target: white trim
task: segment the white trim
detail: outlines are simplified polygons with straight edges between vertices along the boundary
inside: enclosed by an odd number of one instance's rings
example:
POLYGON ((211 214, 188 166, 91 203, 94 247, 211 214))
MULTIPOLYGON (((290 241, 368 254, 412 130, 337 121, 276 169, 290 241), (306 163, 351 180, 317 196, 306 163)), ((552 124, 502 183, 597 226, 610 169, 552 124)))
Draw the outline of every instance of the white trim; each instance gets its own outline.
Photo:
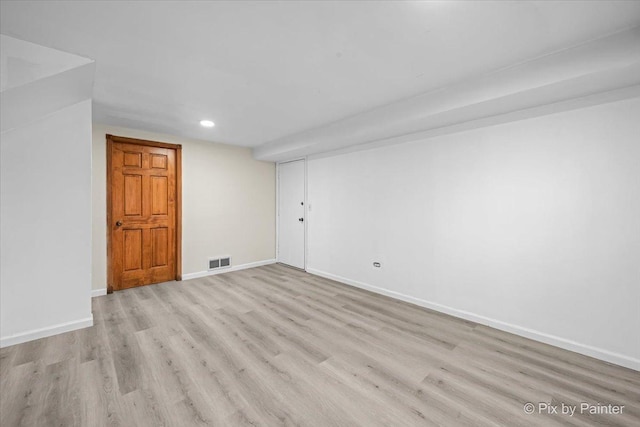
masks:
POLYGON ((308 229, 310 221, 309 209, 308 192, 308 160, 306 156, 304 158, 304 270, 306 271, 308 263, 308 229))
POLYGON ((308 267, 307 272, 312 274, 376 293, 423 307, 490 327, 561 348, 635 370, 640 371, 640 359, 635 358, 606 350, 527 328, 450 307, 437 303, 428 301, 385 289, 320 271, 308 267))
POLYGON ((183 281, 193 279, 214 275, 220 274, 252 268, 268 265, 276 263, 276 259, 269 259, 260 261, 233 266, 229 268, 225 268, 203 271, 192 273, 183 274, 182 277, 183 281))
POLYGON ((91 292, 91 296, 92 298, 105 295, 107 294, 107 289, 105 288, 101 288, 103 289, 93 289, 91 292))
POLYGON ((80 329, 93 326, 93 315, 86 318, 38 329, 8 336, 0 339, 0 348, 2 348, 30 341, 55 335, 80 329))
POLYGON ((276 197, 275 206, 275 219, 276 223, 275 225, 276 229, 275 248, 275 259, 277 260, 279 257, 279 221, 280 223, 279 216, 279 201, 280 193, 279 195, 280 173, 280 163, 276 163, 276 184, 275 193, 276 197))

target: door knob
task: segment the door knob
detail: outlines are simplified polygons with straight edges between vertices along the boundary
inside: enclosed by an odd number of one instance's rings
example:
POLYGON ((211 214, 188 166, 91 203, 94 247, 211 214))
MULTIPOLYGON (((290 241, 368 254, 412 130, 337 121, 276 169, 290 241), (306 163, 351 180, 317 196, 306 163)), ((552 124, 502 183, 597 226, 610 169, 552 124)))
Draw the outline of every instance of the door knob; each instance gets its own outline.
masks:
POLYGON ((304 218, 299 218, 298 220, 301 222, 305 221, 304 220, 304 218))
POLYGON ((118 220, 116 223, 117 228, 118 227, 122 226, 122 221, 118 220))

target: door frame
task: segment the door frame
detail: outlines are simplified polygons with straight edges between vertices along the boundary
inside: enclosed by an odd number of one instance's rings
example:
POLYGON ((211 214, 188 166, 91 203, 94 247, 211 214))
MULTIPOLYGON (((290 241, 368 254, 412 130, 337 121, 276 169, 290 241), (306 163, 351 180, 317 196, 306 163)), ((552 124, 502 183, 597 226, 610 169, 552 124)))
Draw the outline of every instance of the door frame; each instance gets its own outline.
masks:
POLYGON ((112 148, 114 143, 121 143, 162 148, 175 150, 176 155, 175 159, 176 163, 176 199, 175 204, 176 208, 175 241, 176 246, 175 251, 176 256, 175 263, 175 280, 182 281, 182 146, 179 144, 173 144, 119 136, 106 134, 106 143, 107 191, 106 190, 107 205, 107 293, 112 293, 114 290, 112 281, 114 276, 111 263, 112 255, 112 209, 111 184, 112 148))
MULTIPOLYGON (((280 165, 283 164, 299 161, 303 161, 304 167, 304 266, 303 270, 307 272, 308 248, 308 235, 309 217, 307 179, 307 156, 284 161, 276 162, 276 249, 276 262, 280 263, 279 260, 279 255, 280 233, 279 220, 280 186, 280 165)), ((295 267, 289 266, 286 264, 282 264, 294 269, 295 267)))

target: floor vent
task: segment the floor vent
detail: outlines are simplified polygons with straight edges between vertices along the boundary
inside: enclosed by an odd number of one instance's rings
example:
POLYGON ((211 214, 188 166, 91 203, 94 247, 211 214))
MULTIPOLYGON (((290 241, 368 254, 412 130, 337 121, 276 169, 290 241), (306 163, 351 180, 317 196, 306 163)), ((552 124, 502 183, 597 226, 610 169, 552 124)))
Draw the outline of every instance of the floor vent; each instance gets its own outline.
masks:
POLYGON ((208 269, 213 270, 221 268, 227 268, 231 266, 230 256, 227 256, 223 257, 209 258, 209 265, 208 269))

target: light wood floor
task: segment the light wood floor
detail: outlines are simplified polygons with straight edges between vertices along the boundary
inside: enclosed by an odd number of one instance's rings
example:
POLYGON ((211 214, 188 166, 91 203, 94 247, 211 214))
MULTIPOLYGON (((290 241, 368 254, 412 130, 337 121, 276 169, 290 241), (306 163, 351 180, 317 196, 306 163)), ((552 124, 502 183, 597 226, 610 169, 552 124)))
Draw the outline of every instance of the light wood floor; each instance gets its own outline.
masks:
POLYGON ((640 373, 357 289, 281 266, 275 265, 177 283, 173 282, 128 290, 93 299, 95 327, 1 349, 1 426, 87 426, 294 425, 320 426, 523 425, 640 425, 640 373), (581 402, 625 405, 622 415, 526 415, 522 408, 526 402, 576 405, 581 402))

